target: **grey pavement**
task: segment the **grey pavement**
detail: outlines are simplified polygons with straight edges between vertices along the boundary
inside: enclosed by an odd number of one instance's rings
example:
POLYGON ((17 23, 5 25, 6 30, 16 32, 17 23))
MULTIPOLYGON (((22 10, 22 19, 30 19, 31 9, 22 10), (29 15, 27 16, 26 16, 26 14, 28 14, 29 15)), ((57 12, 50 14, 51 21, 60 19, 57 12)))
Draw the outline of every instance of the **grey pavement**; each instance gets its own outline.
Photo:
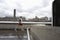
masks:
POLYGON ((38 37, 39 39, 40 40, 60 40, 60 27, 56 27, 48 26, 33 26, 35 27, 31 27, 31 31, 36 35, 35 38, 38 37))
MULTIPOLYGON (((56 27, 48 26, 43 25, 43 26, 39 24, 37 25, 31 25, 31 33, 33 33, 32 36, 34 36, 35 39, 33 40, 60 40, 60 27, 56 27), (32 28, 32 26, 33 26, 33 27, 32 28)), ((0 30, 0 36, 17 36, 15 35, 19 36, 18 35, 24 36, 22 35, 26 35, 26 33, 27 32, 18 30, 18 32, 16 32, 13 30, 0 30)), ((27 40, 25 39, 13 38, 0 38, 0 40, 27 40)))
POLYGON ((24 39, 12 38, 2 38, 4 39, 0 39, 1 40, 26 40, 28 39, 24 39))
POLYGON ((0 30, 0 40, 27 40, 27 35, 26 31, 24 31, 18 30, 17 32, 13 30, 0 30))

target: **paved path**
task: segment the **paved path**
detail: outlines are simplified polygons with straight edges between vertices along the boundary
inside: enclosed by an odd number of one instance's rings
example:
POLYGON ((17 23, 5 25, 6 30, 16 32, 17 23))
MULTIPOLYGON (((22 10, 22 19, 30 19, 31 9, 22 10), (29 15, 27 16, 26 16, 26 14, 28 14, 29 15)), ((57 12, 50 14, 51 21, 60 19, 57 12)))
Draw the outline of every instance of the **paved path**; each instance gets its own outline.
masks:
POLYGON ((31 30, 34 34, 35 33, 36 36, 35 37, 37 36, 40 40, 60 40, 60 27, 56 27, 46 26, 35 26, 31 28, 31 30))
POLYGON ((14 38, 10 39, 12 38, 2 38, 4 39, 0 39, 1 40, 28 40, 26 39, 22 39, 14 38))
POLYGON ((26 31, 17 30, 17 32, 14 30, 0 30, 0 40, 27 40, 27 35, 26 31))

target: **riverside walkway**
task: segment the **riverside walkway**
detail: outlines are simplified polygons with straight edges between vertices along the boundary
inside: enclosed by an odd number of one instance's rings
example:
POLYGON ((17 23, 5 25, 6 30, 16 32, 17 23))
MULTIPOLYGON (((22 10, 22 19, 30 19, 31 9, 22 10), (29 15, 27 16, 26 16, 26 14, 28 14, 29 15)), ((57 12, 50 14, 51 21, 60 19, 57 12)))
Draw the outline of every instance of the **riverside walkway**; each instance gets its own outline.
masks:
POLYGON ((39 26, 35 25, 35 26, 31 28, 31 30, 36 36, 37 38, 38 36, 39 40, 60 40, 60 27, 56 27, 48 26, 39 26))

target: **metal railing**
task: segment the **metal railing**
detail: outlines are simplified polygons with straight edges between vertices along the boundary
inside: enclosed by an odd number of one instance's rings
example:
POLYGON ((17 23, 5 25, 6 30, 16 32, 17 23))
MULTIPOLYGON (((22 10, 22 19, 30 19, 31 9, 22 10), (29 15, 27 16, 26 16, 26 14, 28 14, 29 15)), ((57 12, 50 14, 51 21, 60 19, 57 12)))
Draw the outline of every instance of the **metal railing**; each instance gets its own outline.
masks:
POLYGON ((27 28, 27 34, 28 40, 30 40, 29 28, 27 28))

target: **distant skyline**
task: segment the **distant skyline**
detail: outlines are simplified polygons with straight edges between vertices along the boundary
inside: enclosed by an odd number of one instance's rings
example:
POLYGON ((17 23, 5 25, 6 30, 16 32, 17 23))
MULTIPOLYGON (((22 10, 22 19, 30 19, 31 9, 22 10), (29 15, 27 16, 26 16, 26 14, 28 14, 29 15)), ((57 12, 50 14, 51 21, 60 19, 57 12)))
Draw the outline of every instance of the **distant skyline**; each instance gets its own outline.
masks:
POLYGON ((41 17, 48 16, 46 17, 51 17, 52 15, 52 2, 55 0, 0 0, 0 17, 9 16, 13 16, 13 12, 15 8, 16 10, 16 16, 23 16, 27 18, 34 18, 36 16, 41 17))

